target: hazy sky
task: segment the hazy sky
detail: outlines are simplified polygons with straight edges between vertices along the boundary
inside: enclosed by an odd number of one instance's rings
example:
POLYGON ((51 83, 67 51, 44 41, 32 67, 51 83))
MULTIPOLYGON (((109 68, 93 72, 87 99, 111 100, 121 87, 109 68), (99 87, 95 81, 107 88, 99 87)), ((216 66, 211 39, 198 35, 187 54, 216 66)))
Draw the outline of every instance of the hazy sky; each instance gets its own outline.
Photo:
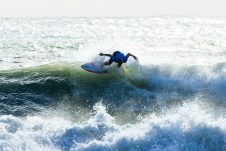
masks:
POLYGON ((226 0, 0 0, 0 17, 6 17, 13 16, 18 17, 47 16, 88 16, 92 17, 107 16, 116 17, 121 16, 158 16, 162 15, 177 16, 226 16, 226 0))

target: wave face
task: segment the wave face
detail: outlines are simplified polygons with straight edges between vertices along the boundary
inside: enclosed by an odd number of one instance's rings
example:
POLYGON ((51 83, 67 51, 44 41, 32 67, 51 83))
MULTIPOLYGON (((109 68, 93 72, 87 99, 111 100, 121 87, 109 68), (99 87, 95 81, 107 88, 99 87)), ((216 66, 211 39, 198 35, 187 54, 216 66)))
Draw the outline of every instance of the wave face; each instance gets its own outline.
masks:
POLYGON ((107 151, 122 150, 152 151, 165 150, 217 151, 226 149, 226 118, 225 114, 226 102, 226 57, 225 53, 226 47, 225 41, 226 37, 226 18, 152 17, 150 18, 1 18, 0 29, 0 66, 0 150, 74 150, 78 151, 101 150, 107 151), (107 61, 107 57, 101 58, 97 55, 101 52, 110 53, 116 50, 120 50, 126 53, 130 52, 139 57, 139 63, 131 58, 119 69, 114 63, 108 68, 109 72, 102 74, 95 74, 87 72, 80 68, 81 64, 101 59, 107 61))

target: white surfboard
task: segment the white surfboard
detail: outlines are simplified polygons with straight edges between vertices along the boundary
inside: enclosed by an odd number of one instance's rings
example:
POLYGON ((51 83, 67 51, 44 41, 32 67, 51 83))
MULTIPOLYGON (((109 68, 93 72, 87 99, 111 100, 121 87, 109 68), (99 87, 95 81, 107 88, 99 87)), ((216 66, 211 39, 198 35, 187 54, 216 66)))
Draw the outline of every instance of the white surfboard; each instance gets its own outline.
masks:
POLYGON ((86 63, 82 65, 81 64, 81 68, 87 71, 94 73, 100 73, 98 74, 103 73, 107 73, 107 71, 104 67, 103 69, 103 63, 99 62, 93 62, 89 63, 86 63))

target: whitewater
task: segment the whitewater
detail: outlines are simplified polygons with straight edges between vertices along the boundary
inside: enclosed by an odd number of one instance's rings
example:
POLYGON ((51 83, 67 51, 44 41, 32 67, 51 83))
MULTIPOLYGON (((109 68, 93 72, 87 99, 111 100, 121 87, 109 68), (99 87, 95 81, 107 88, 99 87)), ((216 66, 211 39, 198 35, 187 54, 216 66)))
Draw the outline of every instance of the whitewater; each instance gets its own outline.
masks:
MULTIPOLYGON (((226 150, 226 42, 226 18, 220 17, 205 18, 201 17, 169 17, 114 18, 75 18, 71 17, 53 18, 0 18, 0 151, 41 151, 45 150, 54 151, 221 151, 226 150), (127 53, 131 53, 137 56, 139 61, 129 58, 128 62, 118 69, 115 63, 110 68, 110 72, 102 74, 95 74, 82 70, 80 65, 97 59, 100 52, 111 53, 118 50, 127 53)), ((105 61, 109 60, 105 57, 105 61)))

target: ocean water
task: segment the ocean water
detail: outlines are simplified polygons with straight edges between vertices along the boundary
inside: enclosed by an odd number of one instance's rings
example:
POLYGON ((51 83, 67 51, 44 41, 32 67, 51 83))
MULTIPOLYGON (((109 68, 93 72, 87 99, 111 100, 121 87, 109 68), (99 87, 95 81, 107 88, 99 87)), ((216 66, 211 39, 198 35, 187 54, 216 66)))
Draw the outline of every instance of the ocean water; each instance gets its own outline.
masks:
MULTIPOLYGON (((173 17, 118 18, 68 18, 0 18, 0 151, 7 151, 89 151, 221 151, 226 150, 226 18, 173 17), (100 59, 99 52, 110 53, 120 50, 126 53, 130 52, 138 57, 139 62, 131 58, 119 70, 114 63, 109 69, 110 73, 100 74, 94 74, 85 71, 79 67, 84 63, 100 59)), ((107 61, 107 57, 101 59, 107 61)))

